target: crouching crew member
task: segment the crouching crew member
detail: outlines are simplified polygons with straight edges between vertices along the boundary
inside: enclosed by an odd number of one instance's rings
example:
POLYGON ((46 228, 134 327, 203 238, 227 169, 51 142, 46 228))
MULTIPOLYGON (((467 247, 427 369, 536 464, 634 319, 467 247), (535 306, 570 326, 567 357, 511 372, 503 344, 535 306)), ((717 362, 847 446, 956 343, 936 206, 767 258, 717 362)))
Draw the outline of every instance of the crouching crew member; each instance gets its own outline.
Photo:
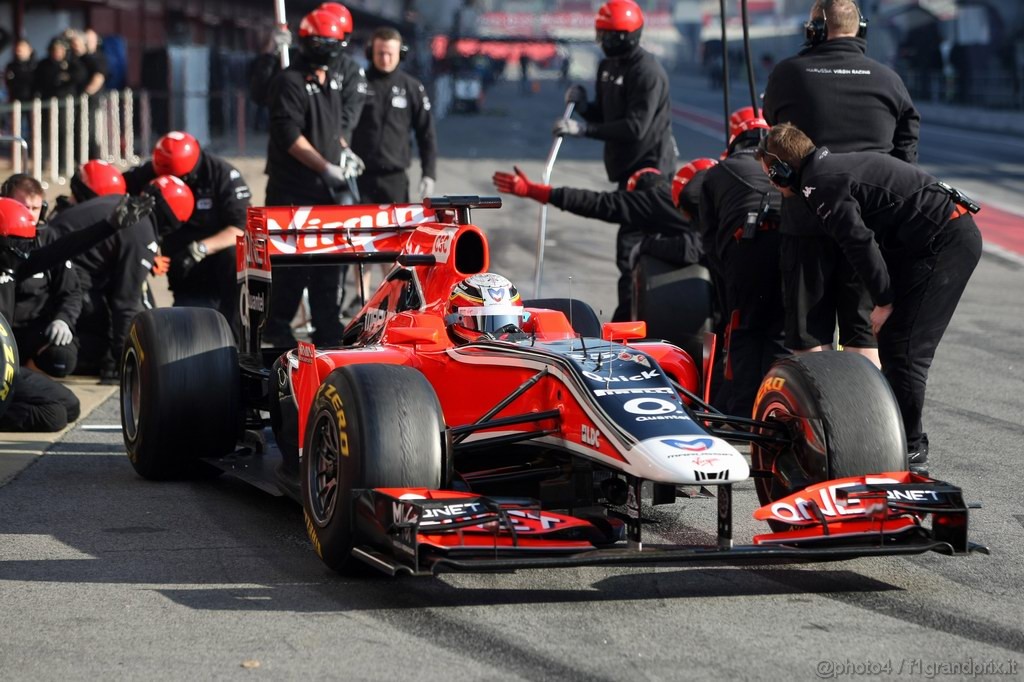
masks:
POLYGON ((729 414, 746 415, 751 413, 759 384, 773 361, 789 354, 784 346, 782 288, 779 260, 779 233, 781 194, 771 186, 755 156, 760 137, 769 127, 749 107, 734 114, 727 158, 706 172, 701 193, 700 214, 705 250, 716 280, 723 289, 720 299, 726 314, 724 379, 729 386, 715 402, 718 407, 729 414))
POLYGON ((197 306, 217 309, 223 314, 238 338, 240 324, 236 280, 235 246, 237 237, 243 234, 252 193, 240 172, 225 160, 201 149, 197 140, 188 133, 175 131, 164 135, 155 145, 151 161, 124 174, 129 193, 136 194, 158 176, 175 176, 188 186, 194 199, 194 210, 190 219, 182 222, 181 227, 163 236, 160 245, 161 253, 171 259, 167 275, 175 306, 197 306))
MULTIPOLYGON (((115 231, 133 226, 153 209, 153 200, 149 197, 121 198, 110 214, 93 225, 41 247, 35 248, 36 227, 34 218, 26 207, 13 199, 0 198, 0 315, 9 320, 14 314, 16 283, 20 280, 64 262, 101 241, 115 231)), ((5 374, 0 391, 0 399, 5 409, 0 416, 0 431, 29 431, 46 432, 59 431, 80 414, 80 404, 73 392, 39 372, 20 368, 9 383, 5 374)))
MULTIPOLYGON (((134 229, 116 232, 91 248, 77 255, 73 261, 84 291, 84 304, 78 327, 81 346, 79 374, 99 374, 102 383, 116 383, 119 377, 121 352, 132 320, 144 307, 144 283, 155 262, 159 232, 173 229, 180 222, 165 219, 167 201, 187 200, 189 212, 181 214, 187 219, 191 211, 192 196, 186 185, 172 176, 165 176, 143 190, 153 194, 155 202, 153 213, 141 219, 134 229), (152 190, 166 187, 163 192, 152 190)), ((97 172, 98 160, 86 163, 72 181, 73 203, 57 212, 47 229, 53 239, 80 231, 109 215, 123 197, 124 185, 117 170, 111 167, 107 182, 100 181, 104 176, 97 172)))
POLYGON ((765 173, 787 197, 801 197, 826 234, 835 239, 867 289, 874 304, 870 317, 873 332, 877 336, 882 370, 892 388, 902 415, 912 467, 923 471, 928 451, 928 439, 921 420, 928 373, 938 346, 971 275, 981 257, 982 237, 971 215, 980 207, 951 187, 913 166, 887 155, 872 153, 835 154, 815 144, 795 126, 784 124, 773 127, 757 152, 765 173))
MULTIPOLYGON (((21 364, 55 377, 62 377, 74 371, 78 356, 78 340, 75 328, 82 305, 82 294, 79 280, 68 261, 54 267, 34 274, 18 282, 15 297, 16 304, 13 318, 9 320, 15 335, 21 364)), ((44 208, 46 204, 43 187, 38 180, 26 174, 19 173, 11 176, 3 184, 0 195, 16 200, 26 206, 37 225, 37 238, 41 241, 48 230, 43 229, 44 208)))

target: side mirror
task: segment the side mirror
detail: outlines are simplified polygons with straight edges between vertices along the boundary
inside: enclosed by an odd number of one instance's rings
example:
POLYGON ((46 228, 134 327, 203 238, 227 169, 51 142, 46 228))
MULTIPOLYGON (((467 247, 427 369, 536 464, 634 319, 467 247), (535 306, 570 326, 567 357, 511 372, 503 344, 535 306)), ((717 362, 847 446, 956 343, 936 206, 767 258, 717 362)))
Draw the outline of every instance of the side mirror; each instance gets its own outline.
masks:
POLYGON ((647 338, 647 325, 645 321, 628 321, 626 322, 611 322, 602 324, 602 339, 609 341, 624 341, 647 338))

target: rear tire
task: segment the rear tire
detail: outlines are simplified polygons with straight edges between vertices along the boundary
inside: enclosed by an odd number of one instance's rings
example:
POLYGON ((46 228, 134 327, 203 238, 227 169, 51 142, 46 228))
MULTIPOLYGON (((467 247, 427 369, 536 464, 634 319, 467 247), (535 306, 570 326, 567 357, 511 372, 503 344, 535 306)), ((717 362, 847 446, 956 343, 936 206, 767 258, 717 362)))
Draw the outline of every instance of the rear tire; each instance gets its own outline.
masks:
MULTIPOLYGON (((755 485, 761 505, 768 504, 821 481, 907 469, 907 450, 901 416, 891 389, 882 374, 863 356, 849 352, 827 351, 794 356, 775 363, 762 381, 753 410, 753 419, 784 424, 794 441, 786 446, 752 444, 752 469, 773 472, 772 478, 755 478, 755 485)), ((787 524, 769 522, 776 531, 790 528, 787 524)))
POLYGON ((129 458, 137 473, 146 479, 158 480, 205 475, 212 469, 198 462, 198 458, 222 456, 233 451, 241 432, 242 418, 238 356, 230 326, 219 312, 211 309, 182 307, 147 310, 134 317, 122 354, 120 399, 123 436, 129 458))
POLYGON ((587 338, 602 338, 602 324, 596 313, 590 305, 582 300, 569 298, 547 298, 524 301, 523 305, 527 308, 537 308, 555 310, 563 313, 575 332, 587 338))
POLYGON ((304 440, 303 456, 300 464, 301 496, 307 532, 318 555, 333 571, 348 572, 361 565, 352 555, 357 535, 353 490, 386 487, 437 489, 442 486, 445 460, 445 424, 437 396, 427 379, 415 369, 394 365, 360 364, 336 369, 328 375, 318 390, 311 407, 304 440))

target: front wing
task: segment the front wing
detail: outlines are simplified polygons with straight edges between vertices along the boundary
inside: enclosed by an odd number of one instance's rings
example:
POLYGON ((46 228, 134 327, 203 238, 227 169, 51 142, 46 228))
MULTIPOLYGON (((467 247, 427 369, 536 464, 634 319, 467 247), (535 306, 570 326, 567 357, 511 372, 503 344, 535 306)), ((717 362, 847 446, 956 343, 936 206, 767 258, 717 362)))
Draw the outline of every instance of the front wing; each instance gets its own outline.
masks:
POLYGON ((731 491, 727 485, 718 487, 719 545, 654 545, 640 542, 630 529, 630 519, 619 520, 613 516, 560 513, 542 509, 533 500, 486 497, 467 492, 419 489, 369 489, 354 491, 356 540, 353 555, 387 574, 433 575, 442 572, 478 572, 557 567, 649 564, 682 565, 694 563, 732 565, 836 561, 861 557, 913 555, 931 551, 952 555, 988 550, 967 541, 967 509, 958 488, 908 474, 906 483, 844 483, 843 499, 852 509, 855 499, 865 499, 865 513, 849 519, 830 520, 824 516, 786 531, 755 536, 754 544, 735 546, 722 533, 731 534, 731 491), (908 496, 921 498, 921 491, 933 491, 929 505, 905 503, 908 496))

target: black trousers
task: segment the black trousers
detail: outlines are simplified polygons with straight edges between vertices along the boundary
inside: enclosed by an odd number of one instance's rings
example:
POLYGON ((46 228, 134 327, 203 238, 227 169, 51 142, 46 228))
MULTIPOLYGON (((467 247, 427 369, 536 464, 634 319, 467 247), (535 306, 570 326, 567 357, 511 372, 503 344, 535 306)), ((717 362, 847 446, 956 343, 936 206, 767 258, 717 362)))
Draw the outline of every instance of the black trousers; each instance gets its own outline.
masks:
POLYGON ((723 267, 726 292, 726 305, 730 321, 726 354, 726 378, 731 384, 721 408, 728 414, 746 416, 752 413, 754 401, 762 379, 774 361, 790 354, 784 345, 783 326, 784 315, 779 258, 780 233, 773 231, 759 231, 752 239, 742 239, 730 245, 723 254, 723 267))
POLYGON ((240 318, 238 292, 236 276, 236 250, 234 246, 205 257, 184 275, 175 271, 172 266, 168 282, 173 295, 173 306, 178 307, 202 307, 216 309, 224 316, 232 330, 236 341, 240 338, 240 318))
POLYGON ((358 177, 357 183, 362 203, 408 203, 410 199, 410 189, 407 173, 403 170, 389 173, 381 173, 365 172, 358 177))
POLYGON ((910 453, 927 447, 928 440, 922 424, 922 414, 928 374, 939 343, 949 323, 969 279, 980 259, 982 244, 980 232, 970 215, 965 215, 950 222, 924 252, 912 254, 900 253, 884 253, 895 293, 892 313, 878 334, 878 344, 883 373, 891 385, 901 412, 910 453))
POLYGON ((626 225, 621 225, 616 236, 616 247, 615 260, 619 273, 617 284, 617 306, 612 317, 613 322, 627 321, 632 319, 632 290, 633 286, 632 275, 629 260, 630 253, 634 246, 642 240, 644 234, 636 228, 626 225))
MULTIPOLYGON (((309 266, 305 267, 282 267, 273 271, 269 311, 263 337, 275 345, 287 346, 294 344, 291 323, 302 299, 303 289, 308 290, 310 311, 314 330, 311 337, 315 345, 335 345, 340 343, 343 328, 340 319, 345 266, 309 266)), ((278 190, 268 183, 266 205, 273 206, 329 204, 334 201, 311 202, 308 197, 298 197, 278 190)))
POLYGON ((80 403, 76 395, 63 385, 40 373, 20 367, 13 383, 13 391, 6 409, 0 417, 0 431, 17 432, 58 432, 80 416, 80 403))

